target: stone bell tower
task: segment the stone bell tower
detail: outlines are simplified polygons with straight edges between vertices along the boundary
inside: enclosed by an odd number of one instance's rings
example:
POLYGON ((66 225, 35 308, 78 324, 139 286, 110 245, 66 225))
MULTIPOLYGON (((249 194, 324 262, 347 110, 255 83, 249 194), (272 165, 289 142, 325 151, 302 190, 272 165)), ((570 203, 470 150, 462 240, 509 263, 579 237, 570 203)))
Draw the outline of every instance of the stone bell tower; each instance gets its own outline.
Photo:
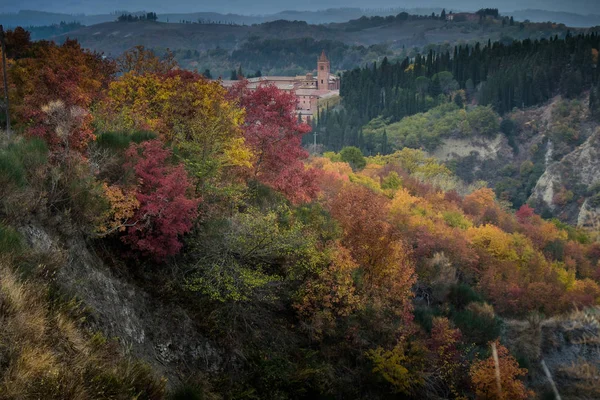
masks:
POLYGON ((329 90, 330 63, 325 54, 324 49, 318 59, 317 66, 317 88, 320 90, 329 90))

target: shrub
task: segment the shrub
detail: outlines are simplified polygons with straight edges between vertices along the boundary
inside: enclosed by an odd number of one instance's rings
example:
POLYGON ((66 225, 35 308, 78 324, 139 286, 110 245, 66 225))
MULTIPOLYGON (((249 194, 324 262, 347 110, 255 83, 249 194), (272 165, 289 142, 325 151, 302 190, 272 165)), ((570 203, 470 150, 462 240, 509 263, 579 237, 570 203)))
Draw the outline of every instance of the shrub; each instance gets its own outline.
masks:
POLYGON ((98 146, 105 148, 111 149, 115 149, 124 150, 129 146, 130 142, 130 138, 125 134, 121 132, 106 132, 97 136, 96 142, 98 146))
POLYGON ((129 134, 125 132, 105 132, 97 136, 96 142, 100 147, 117 150, 124 150, 129 147, 131 142, 139 144, 145 141, 156 139, 157 135, 149 131, 134 131, 133 133, 129 134))
POLYGON ((48 156, 48 149, 44 141, 37 138, 26 140, 21 140, 11 144, 4 150, 0 150, 0 186, 5 187, 10 184, 22 187, 28 183, 28 174, 30 174, 37 168, 46 164, 48 156))
POLYGON ((470 286, 464 283, 460 283, 450 288, 450 292, 448 296, 448 299, 454 307, 458 310, 462 310, 469 304, 473 302, 481 302, 482 300, 481 296, 475 292, 475 290, 470 286))
POLYGON ((0 255, 5 254, 18 253, 22 248, 22 239, 19 233, 12 228, 5 226, 0 222, 0 255))
POLYGON ((11 152, 5 151, 0 153, 0 184, 4 189, 9 185, 24 186, 26 182, 25 175, 25 170, 17 156, 11 152))
POLYGON ((360 149, 353 146, 345 147, 340 151, 340 154, 342 161, 349 163, 353 170, 362 170, 366 165, 366 161, 360 149))
POLYGON ((490 106, 484 107, 480 106, 475 108, 467 114, 467 119, 471 128, 483 136, 492 137, 499 131, 500 127, 498 120, 498 116, 490 106))
POLYGON ((480 346, 491 340, 496 339, 500 334, 500 323, 493 313, 491 306, 478 303, 472 303, 465 310, 454 313, 452 320, 461 331, 469 342, 474 343, 480 346))

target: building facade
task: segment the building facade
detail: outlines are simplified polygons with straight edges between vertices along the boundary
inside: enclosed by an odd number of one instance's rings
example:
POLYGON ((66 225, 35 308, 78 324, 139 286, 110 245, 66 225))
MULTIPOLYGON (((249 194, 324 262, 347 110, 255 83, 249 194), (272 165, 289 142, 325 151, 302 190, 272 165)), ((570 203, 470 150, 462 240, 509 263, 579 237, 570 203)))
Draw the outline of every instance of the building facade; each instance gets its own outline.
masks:
MULTIPOLYGON (((298 99, 297 112, 303 121, 309 122, 317 112, 319 100, 339 95, 340 83, 340 78, 331 73, 330 63, 324 51, 323 51, 317 60, 317 74, 316 78, 312 73, 293 77, 279 76, 266 76, 248 79, 248 88, 254 89, 261 85, 268 84, 274 85, 281 90, 289 91, 293 91, 296 95, 298 99)), ((230 80, 221 80, 223 87, 230 87, 239 81, 230 80)))

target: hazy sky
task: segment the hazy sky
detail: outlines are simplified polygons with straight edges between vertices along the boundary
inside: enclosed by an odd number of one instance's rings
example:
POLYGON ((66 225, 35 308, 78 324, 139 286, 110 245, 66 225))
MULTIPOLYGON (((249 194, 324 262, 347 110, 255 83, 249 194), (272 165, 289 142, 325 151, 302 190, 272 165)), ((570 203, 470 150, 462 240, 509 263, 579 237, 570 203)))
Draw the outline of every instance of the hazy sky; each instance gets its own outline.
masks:
POLYGON ((383 8, 395 7, 445 7, 449 9, 474 10, 484 7, 496 7, 503 11, 511 11, 529 8, 535 8, 556 11, 564 11, 585 14, 600 14, 600 0, 394 0, 257 0, 143 0, 0 0, 0 12, 15 12, 23 9, 38 10, 62 13, 106 13, 118 10, 139 11, 137 10, 155 11, 160 13, 175 12, 195 12, 202 11, 227 12, 243 14, 259 14, 272 13, 284 10, 314 10, 339 7, 383 8))

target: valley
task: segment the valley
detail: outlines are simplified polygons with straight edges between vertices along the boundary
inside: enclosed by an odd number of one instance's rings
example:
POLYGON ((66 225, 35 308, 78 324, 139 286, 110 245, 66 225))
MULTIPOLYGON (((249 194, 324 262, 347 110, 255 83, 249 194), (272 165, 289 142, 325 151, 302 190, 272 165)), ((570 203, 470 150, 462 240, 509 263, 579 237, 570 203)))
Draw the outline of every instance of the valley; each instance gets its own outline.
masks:
MULTIPOLYGON (((10 27, 2 37, 6 79, 0 121, 0 399, 196 400, 245 399, 479 399, 598 398, 600 331, 600 39, 599 27, 572 27, 552 22, 526 22, 493 8, 459 14, 443 9, 422 9, 423 15, 383 9, 357 16, 356 9, 275 13, 282 17, 229 15, 228 23, 213 23, 220 15, 207 13, 203 23, 184 22, 186 14, 109 14, 73 24, 50 25, 67 14, 41 15, 49 25, 37 28, 10 27)), ((538 12, 542 20, 559 12, 538 12)))

